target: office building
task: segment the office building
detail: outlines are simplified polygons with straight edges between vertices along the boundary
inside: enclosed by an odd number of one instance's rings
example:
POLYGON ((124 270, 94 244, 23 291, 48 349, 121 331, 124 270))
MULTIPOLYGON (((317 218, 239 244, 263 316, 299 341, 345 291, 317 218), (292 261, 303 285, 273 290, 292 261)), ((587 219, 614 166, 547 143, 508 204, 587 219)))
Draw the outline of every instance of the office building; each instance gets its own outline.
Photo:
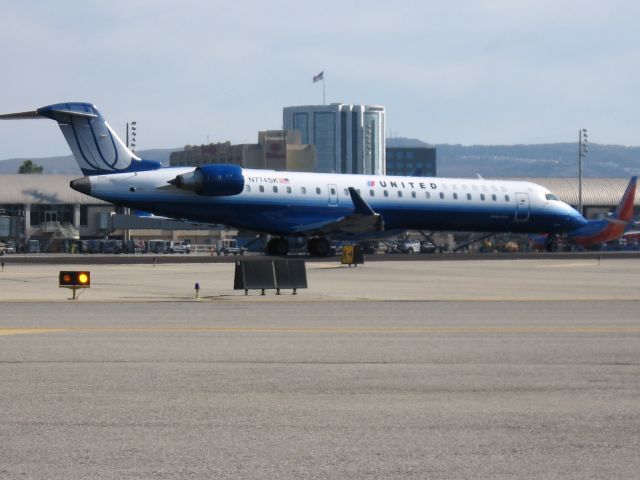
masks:
POLYGON ((380 106, 356 105, 335 103, 328 105, 292 106, 283 108, 283 124, 285 130, 295 130, 301 132, 301 143, 315 145, 317 157, 315 171, 328 173, 385 174, 385 108, 380 106))
POLYGON ((259 131, 257 144, 241 144, 233 145, 229 142, 224 142, 205 145, 187 145, 183 151, 173 152, 170 157, 170 166, 197 166, 207 164, 235 164, 248 168, 314 172, 316 159, 316 151, 315 146, 301 143, 301 134, 295 131, 277 130, 259 131))
POLYGON ((436 176, 436 149, 432 147, 388 147, 386 150, 386 171, 388 175, 409 176, 436 176))

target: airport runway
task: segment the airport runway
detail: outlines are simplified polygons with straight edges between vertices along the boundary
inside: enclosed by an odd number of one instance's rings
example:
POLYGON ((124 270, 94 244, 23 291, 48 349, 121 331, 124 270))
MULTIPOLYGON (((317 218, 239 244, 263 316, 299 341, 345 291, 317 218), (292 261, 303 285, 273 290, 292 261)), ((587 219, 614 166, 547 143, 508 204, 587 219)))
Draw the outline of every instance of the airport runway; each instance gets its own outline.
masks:
POLYGON ((0 299, 0 478, 436 478, 602 478, 635 479, 640 468, 640 379, 639 262, 593 261, 439 262, 426 269, 423 262, 387 262, 350 269, 321 263, 308 266, 310 288, 296 295, 243 296, 230 290, 232 265, 105 266, 95 267, 96 284, 75 303, 47 283, 56 266, 24 266, 24 271, 3 271, 0 299), (189 290, 174 292, 176 286, 195 276, 208 275, 205 300, 192 300, 189 290), (24 289, 32 290, 34 301, 19 301, 24 289))

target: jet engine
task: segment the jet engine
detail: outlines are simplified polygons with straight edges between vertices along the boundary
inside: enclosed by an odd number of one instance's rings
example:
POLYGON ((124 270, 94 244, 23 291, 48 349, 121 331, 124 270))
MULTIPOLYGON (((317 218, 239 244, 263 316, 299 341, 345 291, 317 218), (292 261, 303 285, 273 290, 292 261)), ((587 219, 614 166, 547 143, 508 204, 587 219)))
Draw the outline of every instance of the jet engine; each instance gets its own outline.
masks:
POLYGON ((192 191, 199 195, 208 196, 229 196, 238 194, 242 192, 244 188, 244 178, 241 167, 237 165, 219 164, 209 164, 197 167, 194 171, 178 175, 174 179, 167 181, 178 188, 192 191))

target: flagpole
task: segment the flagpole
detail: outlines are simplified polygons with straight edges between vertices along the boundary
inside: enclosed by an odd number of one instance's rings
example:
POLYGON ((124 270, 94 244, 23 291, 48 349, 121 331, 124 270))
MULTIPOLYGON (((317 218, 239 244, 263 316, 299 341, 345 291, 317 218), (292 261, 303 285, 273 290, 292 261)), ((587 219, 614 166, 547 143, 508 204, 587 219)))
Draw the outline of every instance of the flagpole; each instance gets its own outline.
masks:
POLYGON ((323 85, 323 105, 326 105, 326 93, 325 84, 325 80, 324 69, 323 71, 323 79, 322 77, 323 85))

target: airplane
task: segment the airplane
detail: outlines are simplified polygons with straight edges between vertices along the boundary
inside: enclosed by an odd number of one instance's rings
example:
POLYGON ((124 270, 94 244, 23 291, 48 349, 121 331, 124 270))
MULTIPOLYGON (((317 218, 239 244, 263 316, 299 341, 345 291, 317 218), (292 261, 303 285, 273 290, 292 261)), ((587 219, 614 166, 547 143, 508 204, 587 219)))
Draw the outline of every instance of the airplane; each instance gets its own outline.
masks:
POLYGON ((48 118, 57 122, 85 176, 71 181, 70 187, 82 193, 119 205, 167 217, 205 224, 221 224, 272 236, 265 249, 271 255, 287 255, 289 247, 288 238, 296 237, 307 241, 307 250, 311 255, 324 256, 330 253, 330 239, 385 238, 410 230, 484 232, 547 233, 547 246, 553 246, 558 239, 588 226, 589 222, 572 207, 561 201, 546 188, 530 182, 474 179, 314 173, 249 169, 233 164, 209 164, 196 167, 162 167, 159 162, 141 159, 122 142, 96 107, 90 103, 71 102, 51 105, 32 111, 0 115, 0 119, 48 118))
MULTIPOLYGON (((630 227, 635 225, 633 218, 634 210, 634 204, 638 180, 638 176, 632 176, 620 201, 614 212, 608 217, 600 219, 588 220, 586 225, 578 228, 567 233, 563 240, 567 243, 585 248, 592 248, 612 241, 624 236, 630 235, 637 232, 630 231, 630 227)), ((547 246, 547 234, 533 238, 532 243, 533 248, 541 250, 547 246)), ((557 248, 554 244, 553 248, 557 248)))
POLYGON ((570 232, 567 236, 568 243, 588 248, 600 244, 609 242, 623 236, 628 229, 629 225, 633 222, 634 204, 638 180, 638 176, 633 176, 630 180, 628 185, 622 198, 612 215, 602 219, 589 220, 587 225, 570 232))

